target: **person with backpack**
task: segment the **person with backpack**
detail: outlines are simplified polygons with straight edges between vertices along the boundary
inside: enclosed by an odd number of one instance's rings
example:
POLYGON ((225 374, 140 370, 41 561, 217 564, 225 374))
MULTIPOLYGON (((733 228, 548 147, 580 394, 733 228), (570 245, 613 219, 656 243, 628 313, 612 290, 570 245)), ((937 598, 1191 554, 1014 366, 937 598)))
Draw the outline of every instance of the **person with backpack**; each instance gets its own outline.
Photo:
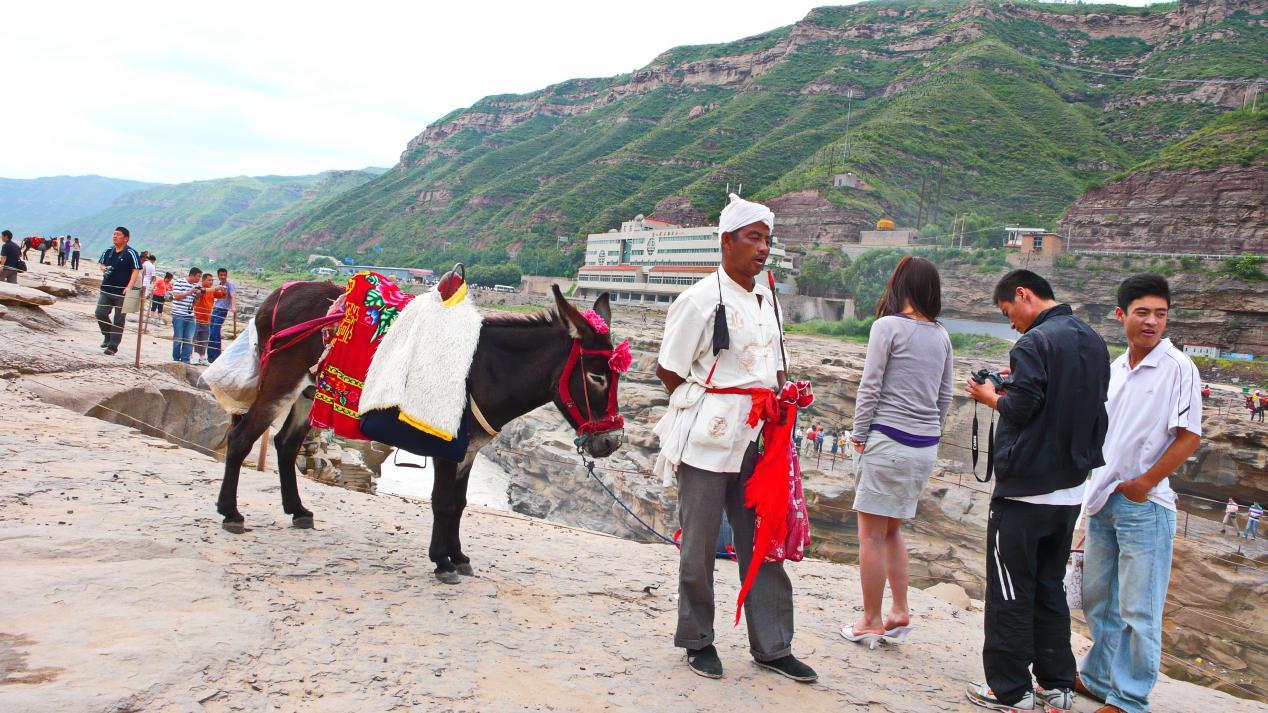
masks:
POLYGON ((0 282, 5 282, 17 285, 17 277, 22 259, 20 249, 13 239, 13 233, 6 228, 0 235, 1 242, 0 247, 0 282))
POLYGON ((876 308, 876 319, 871 328, 862 377, 857 391, 851 446, 857 455, 854 509, 858 514, 860 580, 863 599, 863 618, 840 629, 846 640, 873 646, 881 639, 904 642, 911 626, 908 602, 908 556, 900 526, 915 515, 919 498, 935 467, 940 438, 953 394, 953 350, 948 332, 937 320, 941 310, 940 275, 932 262, 920 257, 908 256, 899 261, 876 308), (886 582, 892 595, 889 613, 881 613, 886 582))

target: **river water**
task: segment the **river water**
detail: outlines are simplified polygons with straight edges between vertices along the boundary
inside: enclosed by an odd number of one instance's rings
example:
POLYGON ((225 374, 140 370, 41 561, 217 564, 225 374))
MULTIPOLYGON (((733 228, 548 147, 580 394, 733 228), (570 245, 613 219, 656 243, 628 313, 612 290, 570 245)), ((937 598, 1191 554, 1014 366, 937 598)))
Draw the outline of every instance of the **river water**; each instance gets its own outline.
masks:
POLYGON ((991 322, 975 320, 957 319, 948 319, 944 318, 939 321, 952 333, 983 334, 1003 339, 1011 342, 1016 340, 1020 335, 1005 322, 991 322))
MULTIPOLYGON (((431 459, 424 458, 396 449, 381 466, 381 475, 376 484, 376 492, 426 499, 430 499, 434 477, 434 472, 431 459), (424 468, 408 467, 412 464, 425 464, 424 468)), ((509 511, 509 474, 494 462, 481 454, 477 456, 472 468, 467 496, 469 504, 509 511)))

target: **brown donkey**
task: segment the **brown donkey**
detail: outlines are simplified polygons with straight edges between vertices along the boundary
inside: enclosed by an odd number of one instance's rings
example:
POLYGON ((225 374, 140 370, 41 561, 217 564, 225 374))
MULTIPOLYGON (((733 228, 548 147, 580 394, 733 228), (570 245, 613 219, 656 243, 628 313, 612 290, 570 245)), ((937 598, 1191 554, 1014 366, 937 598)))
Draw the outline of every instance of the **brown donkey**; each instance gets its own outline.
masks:
MULTIPOLYGON (((468 379, 468 392, 492 429, 499 432, 510 421, 553 401, 578 434, 577 444, 595 458, 605 457, 619 449, 624 435, 616 408, 617 371, 609 366, 613 345, 611 331, 600 331, 554 288, 555 310, 531 315, 489 315, 483 323, 468 379)), ((295 462, 301 445, 310 428, 308 418, 314 387, 309 375, 324 351, 321 336, 317 332, 270 356, 260 375, 257 397, 246 414, 234 418, 228 434, 225 473, 217 503, 226 530, 243 533, 246 522, 237 507, 237 490, 241 465, 260 436, 285 411, 290 411, 275 438, 283 511, 292 516, 294 528, 313 528, 314 515, 302 505, 297 486, 295 462)), ((434 521, 428 557, 436 564, 436 576, 449 584, 460 581, 459 574, 473 574, 469 558, 462 553, 459 531, 466 500, 467 480, 476 454, 493 436, 480 428, 474 428, 465 459, 459 462, 436 459, 432 501, 434 521)), ((330 282, 304 282, 274 291, 260 306, 256 322, 259 344, 265 345, 274 333, 322 316, 344 289, 330 282)), ((593 309, 606 325, 612 321, 607 293, 597 298, 593 309)))

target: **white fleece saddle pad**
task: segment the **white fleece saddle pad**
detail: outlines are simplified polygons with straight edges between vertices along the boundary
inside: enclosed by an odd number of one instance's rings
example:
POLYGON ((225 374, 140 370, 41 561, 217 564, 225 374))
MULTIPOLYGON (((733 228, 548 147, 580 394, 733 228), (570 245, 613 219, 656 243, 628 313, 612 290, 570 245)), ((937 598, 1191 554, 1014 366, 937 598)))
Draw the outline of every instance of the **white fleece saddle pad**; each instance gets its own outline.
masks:
POLYGON ((424 432, 450 442, 457 436, 468 400, 466 381, 479 339, 482 317, 471 302, 465 299, 465 290, 446 301, 435 290, 415 298, 405 307, 379 345, 369 368, 360 402, 360 412, 396 407, 400 410, 399 419, 424 432))

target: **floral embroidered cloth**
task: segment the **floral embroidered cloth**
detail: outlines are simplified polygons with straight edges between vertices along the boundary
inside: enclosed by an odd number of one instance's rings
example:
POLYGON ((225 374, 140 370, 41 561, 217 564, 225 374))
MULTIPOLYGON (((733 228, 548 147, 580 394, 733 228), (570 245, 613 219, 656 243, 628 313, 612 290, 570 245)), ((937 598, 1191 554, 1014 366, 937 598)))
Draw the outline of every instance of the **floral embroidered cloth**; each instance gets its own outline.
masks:
POLYGON ((310 424, 316 428, 331 429, 340 437, 362 440, 369 440, 362 434, 359 423, 359 404, 366 375, 378 345, 400 312, 413 298, 383 276, 373 272, 360 272, 349 279, 344 299, 344 317, 335 330, 329 350, 318 371, 315 401, 310 413, 310 424))

